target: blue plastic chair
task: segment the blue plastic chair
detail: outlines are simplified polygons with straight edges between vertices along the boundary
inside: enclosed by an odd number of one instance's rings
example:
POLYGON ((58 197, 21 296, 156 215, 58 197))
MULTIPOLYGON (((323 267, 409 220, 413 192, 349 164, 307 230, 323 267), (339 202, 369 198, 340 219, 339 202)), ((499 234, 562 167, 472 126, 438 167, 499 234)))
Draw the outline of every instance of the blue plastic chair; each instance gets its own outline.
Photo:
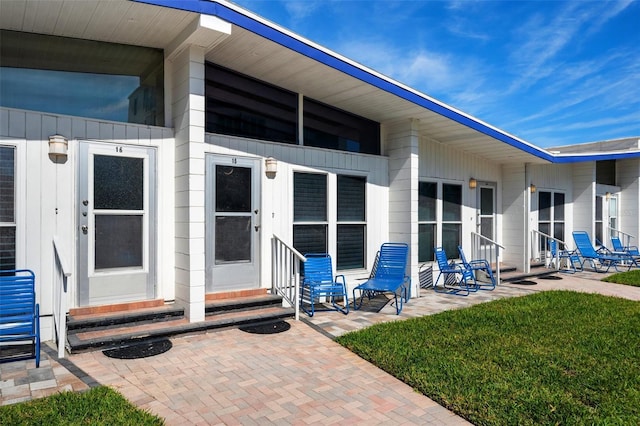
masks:
POLYGON ((581 271, 583 266, 577 251, 559 250, 558 252, 558 242, 555 240, 549 240, 548 244, 550 252, 552 257, 551 261, 555 262, 557 256, 559 261, 558 269, 560 272, 569 273, 577 273, 576 262, 581 271), (568 268, 565 269, 561 268, 562 263, 564 258, 566 260, 566 264, 568 268))
POLYGON ((593 246, 587 232, 583 231, 573 231, 573 237, 578 251, 582 260, 581 264, 583 268, 586 261, 589 261, 595 272, 601 272, 605 265, 607 273, 612 265, 619 272, 618 266, 628 262, 628 270, 630 270, 631 266, 638 266, 633 256, 626 254, 607 254, 599 253, 593 246))
POLYGON ((331 257, 327 254, 316 254, 313 253, 305 255, 306 261, 304 264, 304 275, 301 286, 300 305, 304 312, 312 317, 316 311, 338 310, 346 315, 349 311, 349 304, 346 287, 346 283, 344 275, 337 275, 334 279, 331 257), (327 301, 331 303, 331 308, 327 308, 323 303, 322 308, 318 309, 315 305, 320 303, 319 297, 326 297, 327 301), (337 298, 343 298, 344 302, 344 308, 335 302, 337 298), (307 304, 309 308, 305 307, 307 304))
POLYGON ((453 262, 449 262, 444 248, 437 246, 434 250, 439 269, 439 274, 434 283, 433 289, 439 293, 450 294, 462 296, 468 296, 470 292, 478 290, 475 284, 475 278, 472 270, 464 267, 464 265, 453 262), (441 286, 438 285, 441 275, 443 278, 441 286))
POLYGON ((473 271, 474 281, 474 285, 481 290, 494 290, 496 286, 496 281, 491 267, 486 259, 480 259, 467 261, 462 247, 458 245, 458 250, 463 267, 472 271, 473 271), (489 283, 478 280, 478 276, 477 271, 482 271, 489 280, 489 283))
POLYGON ((640 252, 637 246, 623 246, 623 245, 619 237, 612 236, 611 239, 613 248, 615 252, 623 252, 627 253, 635 258, 640 257, 640 252))
POLYGON ((406 274, 408 251, 408 245, 403 243, 383 243, 372 268, 372 273, 367 281, 355 287, 353 291, 354 305, 354 309, 357 310, 361 308, 365 295, 369 300, 380 294, 388 293, 392 293, 396 309, 397 315, 402 311, 403 303, 409 299, 410 285, 410 279, 406 274), (356 296, 356 291, 360 292, 359 297, 356 296))

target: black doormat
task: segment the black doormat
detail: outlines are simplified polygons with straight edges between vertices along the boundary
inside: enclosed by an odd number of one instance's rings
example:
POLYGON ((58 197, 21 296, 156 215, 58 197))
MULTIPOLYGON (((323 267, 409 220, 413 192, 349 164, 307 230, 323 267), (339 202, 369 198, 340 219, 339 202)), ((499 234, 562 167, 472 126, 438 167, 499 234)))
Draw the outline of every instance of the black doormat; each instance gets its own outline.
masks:
POLYGON ((290 324, 284 321, 274 321, 276 322, 257 323, 239 327, 240 330, 248 333, 257 334, 271 334, 280 333, 286 331, 290 329, 290 324))
POLYGON ((562 280, 563 278, 559 276, 553 275, 545 275, 547 276, 542 276, 538 277, 538 279, 551 280, 562 280))
POLYGON ((536 285, 538 284, 534 281, 528 280, 521 280, 519 281, 515 281, 514 284, 521 285, 536 285))
POLYGON ((172 348, 172 344, 170 340, 166 339, 162 339, 158 340, 146 341, 129 345, 127 345, 112 349, 104 350, 103 353, 106 357, 121 359, 132 359, 143 358, 161 354, 172 348))

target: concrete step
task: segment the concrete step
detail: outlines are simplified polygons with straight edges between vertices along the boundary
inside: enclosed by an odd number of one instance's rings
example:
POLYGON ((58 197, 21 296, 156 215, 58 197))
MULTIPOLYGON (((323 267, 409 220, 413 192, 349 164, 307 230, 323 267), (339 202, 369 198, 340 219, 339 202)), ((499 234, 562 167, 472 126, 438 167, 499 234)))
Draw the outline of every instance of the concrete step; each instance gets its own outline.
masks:
POLYGON ((283 308, 280 296, 266 295, 217 300, 206 304, 206 316, 204 321, 191 323, 184 317, 184 310, 169 305, 161 308, 149 308, 132 311, 96 315, 79 318, 70 317, 68 321, 67 348, 70 353, 77 353, 85 351, 107 349, 133 343, 185 334, 250 325, 294 317, 294 308, 283 308))

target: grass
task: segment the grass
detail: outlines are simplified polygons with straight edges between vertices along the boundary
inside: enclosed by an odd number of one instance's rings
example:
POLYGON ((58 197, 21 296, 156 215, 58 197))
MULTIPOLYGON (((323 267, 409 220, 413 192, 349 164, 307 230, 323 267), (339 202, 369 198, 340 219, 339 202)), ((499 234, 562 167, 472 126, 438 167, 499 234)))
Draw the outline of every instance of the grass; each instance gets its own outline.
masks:
POLYGON ((102 386, 94 388, 86 392, 63 392, 47 397, 26 402, 0 407, 0 425, 45 425, 49 426, 62 425, 163 425, 164 421, 159 417, 137 408, 130 403, 121 395, 110 388, 102 386))
POLYGON ((616 273, 608 277, 602 279, 602 281, 627 285, 638 287, 640 287, 640 270, 631 270, 631 271, 616 273))
POLYGON ((343 335, 337 339, 339 343, 403 381, 430 398, 477 425, 600 424, 623 425, 637 425, 640 417, 640 303, 618 298, 554 290, 524 297, 505 299, 430 316, 376 325, 369 328, 343 335))

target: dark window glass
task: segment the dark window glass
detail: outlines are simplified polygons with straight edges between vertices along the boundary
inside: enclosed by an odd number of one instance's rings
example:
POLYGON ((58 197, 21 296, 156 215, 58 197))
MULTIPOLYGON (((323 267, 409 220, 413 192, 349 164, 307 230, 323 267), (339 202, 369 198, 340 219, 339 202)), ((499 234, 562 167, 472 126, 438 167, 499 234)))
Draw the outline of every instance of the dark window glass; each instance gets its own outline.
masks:
POLYGON ((215 234, 215 263, 219 264, 231 262, 251 262, 251 217, 247 216, 217 216, 215 219, 216 223, 215 234))
POLYGON ((293 144, 297 144, 297 109, 298 99, 296 94, 211 63, 206 63, 206 85, 205 89, 206 103, 206 131, 209 132, 293 144))
POLYGON ((598 222, 603 220, 603 200, 601 196, 596 196, 595 207, 595 218, 598 222))
POLYGON ((554 193, 554 221, 563 221, 564 219, 564 211, 565 197, 563 193, 554 193))
POLYGON ((163 126, 164 122, 164 56, 162 50, 135 46, 11 31, 2 31, 0 35, 1 68, 0 73, 0 105, 8 107, 133 123, 163 126))
MULTIPOLYGON (((538 230, 543 233, 550 236, 550 230, 551 226, 549 222, 545 223, 539 223, 538 226, 538 230)), ((547 249, 545 246, 544 242, 545 238, 540 238, 540 245, 539 249, 543 251, 547 249)))
POLYGON ((339 175, 337 178, 337 186, 338 208, 337 215, 338 221, 365 221, 365 186, 366 182, 365 178, 361 177, 345 176, 339 175))
POLYGON ((433 182, 419 182, 419 190, 418 221, 435 221, 436 217, 437 184, 433 182))
POLYGON ((434 248, 436 243, 435 236, 436 224, 419 224, 419 236, 418 245, 419 243, 418 252, 419 262, 428 262, 434 260, 434 248))
POLYGON ((443 246, 449 259, 455 259, 459 256, 457 247, 460 245, 461 237, 461 224, 442 223, 442 234, 443 246))
POLYGON ((303 106, 304 134, 304 145, 309 146, 353 152, 380 155, 380 127, 379 123, 364 118, 313 100, 305 98, 303 106))
POLYGON ((11 270, 16 269, 16 239, 16 231, 15 226, 3 227, 0 226, 0 270, 11 270))
POLYGON ((365 225, 337 225, 337 270, 364 268, 365 250, 365 225))
POLYGON ((311 221, 327 221, 327 180, 325 175, 319 174, 294 173, 294 221, 298 222, 311 221))
POLYGON ((551 192, 544 192, 542 191, 538 193, 539 205, 538 207, 539 221, 547 221, 551 220, 551 192))
MULTIPOLYGON (((560 222, 556 222, 558 223, 554 223, 554 233, 553 237, 562 241, 564 241, 564 223, 560 222)), ((559 248, 564 249, 564 246, 559 248)))
POLYGON ((113 268, 134 267, 143 267, 143 217, 139 215, 95 215, 95 266, 96 270, 113 268))
POLYGON ((462 185, 443 184, 443 221, 461 221, 462 190, 462 185))
POLYGON ((596 161, 596 183, 600 184, 616 186, 616 160, 604 160, 602 161, 596 161))
POLYGON ((481 196, 480 205, 481 215, 494 215, 493 194, 493 188, 488 188, 480 188, 480 194, 481 196))
POLYGON ((294 225, 293 230, 293 242, 294 248, 303 254, 312 253, 327 253, 327 225, 294 225))
POLYGON ((4 222, 13 223, 15 220, 15 148, 11 147, 0 147, 0 223, 4 222))
POLYGON ((486 237, 492 239, 494 234, 492 233, 494 232, 493 227, 493 222, 494 224, 493 218, 482 218, 480 219, 481 227, 481 235, 486 237))
POLYGON ((251 168, 230 166, 216 165, 216 212, 251 212, 251 198, 252 194, 251 181, 251 168))
POLYGON ((130 210, 143 210, 144 166, 143 158, 120 157, 100 155, 94 155, 94 209, 130 210))

